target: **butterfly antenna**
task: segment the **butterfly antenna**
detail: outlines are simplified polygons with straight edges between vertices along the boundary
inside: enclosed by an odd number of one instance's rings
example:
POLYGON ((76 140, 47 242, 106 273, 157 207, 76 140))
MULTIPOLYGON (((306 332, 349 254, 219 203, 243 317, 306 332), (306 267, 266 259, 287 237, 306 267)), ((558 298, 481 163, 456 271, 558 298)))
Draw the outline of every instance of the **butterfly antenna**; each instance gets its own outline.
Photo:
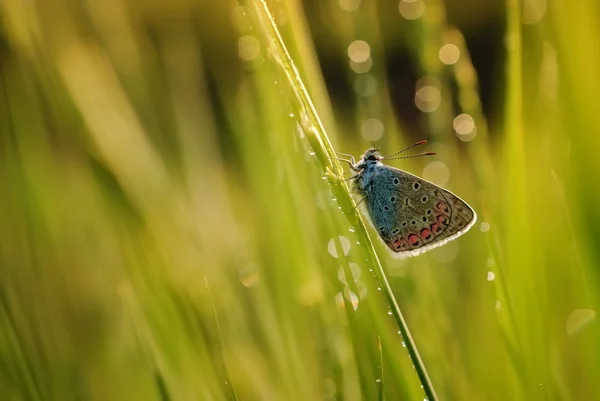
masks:
POLYGON ((427 156, 436 155, 436 153, 434 152, 424 152, 426 153, 421 153, 413 155, 409 155, 405 156, 390 158, 384 158, 387 160, 394 160, 410 158, 418 157, 423 156, 427 156))
POLYGON ((399 151, 384 157, 384 159, 388 159, 390 157, 406 151, 414 147, 420 145, 425 144, 428 142, 425 140, 421 140, 399 151))

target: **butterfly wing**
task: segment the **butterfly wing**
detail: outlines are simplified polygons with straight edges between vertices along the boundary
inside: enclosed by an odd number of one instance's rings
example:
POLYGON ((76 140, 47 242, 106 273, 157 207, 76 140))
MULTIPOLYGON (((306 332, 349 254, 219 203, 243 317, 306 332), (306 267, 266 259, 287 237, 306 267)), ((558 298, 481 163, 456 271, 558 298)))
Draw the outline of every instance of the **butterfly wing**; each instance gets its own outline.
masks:
POLYGON ((367 211, 375 228, 396 258, 415 256, 442 245, 460 236, 470 229, 476 220, 476 213, 467 203, 449 191, 411 174, 389 166, 380 166, 374 176, 365 201, 367 211))

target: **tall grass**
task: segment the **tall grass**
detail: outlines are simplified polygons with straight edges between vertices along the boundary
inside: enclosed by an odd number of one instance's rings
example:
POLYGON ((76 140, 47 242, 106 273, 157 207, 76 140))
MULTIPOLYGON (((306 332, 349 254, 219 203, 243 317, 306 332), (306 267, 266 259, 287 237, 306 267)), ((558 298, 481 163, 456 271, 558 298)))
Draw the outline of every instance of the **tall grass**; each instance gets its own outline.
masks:
POLYGON ((596 2, 552 3, 538 21, 546 2, 506 1, 505 92, 493 125, 482 111, 477 75, 460 29, 448 24, 443 1, 427 1, 421 17, 408 21, 398 11, 398 3, 365 2, 352 12, 348 2, 306 3, 336 35, 311 39, 318 30, 299 1, 105 1, 57 1, 5 2, 1 4, 0 77, 0 389, 1 400, 424 400, 572 400, 600 398, 598 331, 595 315, 598 305, 598 184, 596 95, 600 55, 590 42, 600 26, 596 2), (372 144, 394 152, 414 137, 394 109, 384 62, 384 44, 407 47, 420 76, 439 91, 440 105, 418 115, 436 159, 407 159, 399 167, 444 183, 474 206, 481 220, 466 236, 430 253, 404 261, 392 260, 356 211, 333 150, 356 154, 372 144), (354 64, 346 70, 346 90, 352 97, 352 113, 330 100, 314 49, 324 45, 345 64, 348 45, 359 38, 370 44, 370 69, 354 64), (460 113, 472 116, 477 134, 469 138, 454 134, 453 121, 460 113), (449 42, 461 52, 455 64, 443 64, 437 52, 449 42), (374 119, 384 127, 383 136, 373 140, 374 119))

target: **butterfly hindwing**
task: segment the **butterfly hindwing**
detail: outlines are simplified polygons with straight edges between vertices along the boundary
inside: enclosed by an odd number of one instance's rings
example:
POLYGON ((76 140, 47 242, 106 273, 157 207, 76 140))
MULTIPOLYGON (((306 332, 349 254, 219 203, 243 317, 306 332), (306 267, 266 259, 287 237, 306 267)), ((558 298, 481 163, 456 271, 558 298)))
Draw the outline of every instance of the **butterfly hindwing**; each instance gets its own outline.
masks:
POLYGON ((380 236, 396 257, 414 256, 441 245, 465 233, 475 223, 476 215, 472 208, 454 194, 434 184, 401 170, 388 166, 380 165, 369 189, 365 202, 369 216, 380 236))

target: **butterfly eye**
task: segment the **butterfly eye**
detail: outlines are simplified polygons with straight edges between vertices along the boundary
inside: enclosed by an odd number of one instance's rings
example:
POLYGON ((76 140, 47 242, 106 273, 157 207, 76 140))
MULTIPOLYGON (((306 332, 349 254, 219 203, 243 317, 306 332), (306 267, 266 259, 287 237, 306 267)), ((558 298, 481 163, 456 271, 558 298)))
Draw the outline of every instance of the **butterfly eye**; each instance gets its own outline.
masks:
POLYGON ((366 159, 374 161, 377 160, 376 156, 372 155, 371 155, 366 159))

